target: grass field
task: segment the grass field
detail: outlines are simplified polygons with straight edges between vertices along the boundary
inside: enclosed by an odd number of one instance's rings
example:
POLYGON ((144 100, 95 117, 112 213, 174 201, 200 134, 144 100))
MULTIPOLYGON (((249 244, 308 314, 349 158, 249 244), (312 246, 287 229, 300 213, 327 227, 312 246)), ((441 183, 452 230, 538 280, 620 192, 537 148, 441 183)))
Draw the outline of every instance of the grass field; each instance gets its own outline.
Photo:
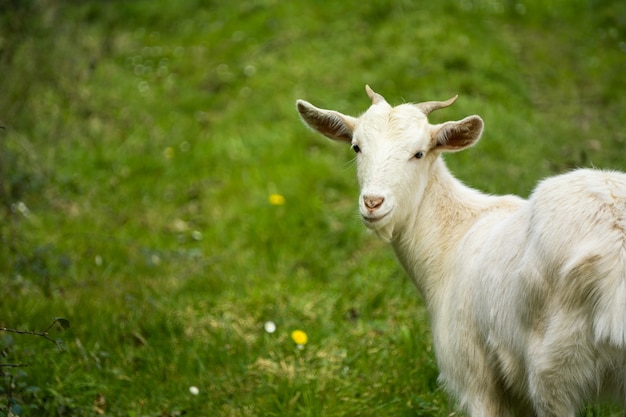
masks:
MULTIPOLYGON (((487 123, 483 139, 474 149, 447 157, 448 166, 465 182, 486 192, 528 195, 539 178, 580 166, 626 170, 626 2, 615 0, 494 0, 278 2, 273 0, 220 2, 180 1, 11 0, 0 3, 0 133, 0 326, 41 332, 58 316, 70 320, 68 330, 56 324, 48 334, 63 341, 63 350, 41 337, 0 331, 0 363, 29 365, 0 368, 0 416, 321 416, 448 416, 455 412, 454 402, 439 389, 427 318, 421 300, 386 246, 362 228, 355 211, 357 193, 351 150, 316 136, 300 123, 294 104, 297 97, 356 116, 369 105, 363 86, 367 83, 393 103, 444 99, 459 93, 457 105, 432 115, 433 123, 479 113, 487 123), (293 330, 304 330, 309 341, 299 348, 290 336, 293 330), (269 320, 277 326, 270 334, 263 327, 269 320)), ((619 415, 606 408, 592 408, 585 415, 619 415)))

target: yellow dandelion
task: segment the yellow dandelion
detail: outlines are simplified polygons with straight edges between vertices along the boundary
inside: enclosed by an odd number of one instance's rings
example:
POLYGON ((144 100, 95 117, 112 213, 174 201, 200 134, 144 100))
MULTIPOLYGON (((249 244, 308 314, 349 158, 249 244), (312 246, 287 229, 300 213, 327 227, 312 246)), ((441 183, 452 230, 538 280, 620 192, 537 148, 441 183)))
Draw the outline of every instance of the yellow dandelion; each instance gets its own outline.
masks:
POLYGON ((269 196, 269 201, 271 205, 284 205, 285 203, 285 197, 280 194, 274 193, 269 196))
POLYGON ((163 152, 164 157, 167 159, 171 159, 175 156, 174 155, 175 152, 173 147, 166 147, 163 152))
POLYGON ((304 331, 300 330, 294 330, 291 334, 292 339, 297 345, 302 346, 306 344, 308 340, 308 336, 307 335, 304 331))

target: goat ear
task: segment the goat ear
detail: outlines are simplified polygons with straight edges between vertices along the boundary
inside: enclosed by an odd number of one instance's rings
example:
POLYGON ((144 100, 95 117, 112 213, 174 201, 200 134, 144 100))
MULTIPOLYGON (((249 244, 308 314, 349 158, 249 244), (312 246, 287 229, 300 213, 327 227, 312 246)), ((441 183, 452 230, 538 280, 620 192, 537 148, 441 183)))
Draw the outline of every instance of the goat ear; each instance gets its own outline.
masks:
POLYGON ((351 143, 353 133, 356 123, 356 118, 342 114, 336 111, 320 109, 303 100, 297 100, 297 109, 301 117, 306 124, 323 135, 331 139, 351 143))
POLYGON ((442 124, 432 126, 431 134, 434 142, 434 147, 444 151, 459 151, 473 145, 479 140, 482 133, 484 124, 482 119, 478 116, 474 115, 465 118, 459 121, 446 122, 442 124))

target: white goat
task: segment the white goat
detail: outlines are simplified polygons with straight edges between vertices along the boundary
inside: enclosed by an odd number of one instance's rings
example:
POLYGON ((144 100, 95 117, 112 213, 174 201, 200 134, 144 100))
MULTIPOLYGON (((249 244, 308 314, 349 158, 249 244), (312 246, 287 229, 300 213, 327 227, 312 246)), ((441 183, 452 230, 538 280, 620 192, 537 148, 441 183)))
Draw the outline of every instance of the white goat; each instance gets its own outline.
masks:
POLYGON ((452 176, 440 156, 442 152, 462 150, 478 142, 484 127, 479 115, 431 126, 426 117, 431 111, 451 105, 455 100, 390 106, 383 97, 365 86, 373 105, 358 118, 319 108, 299 99, 296 105, 306 124, 329 138, 350 143, 357 156, 357 174, 360 187, 359 210, 364 224, 393 245, 396 255, 424 297, 433 326, 433 341, 443 383, 458 399, 471 416, 575 416, 576 411, 587 403, 604 398, 626 404, 626 174, 583 169, 543 180, 527 201, 515 196, 490 196, 468 188, 452 176))

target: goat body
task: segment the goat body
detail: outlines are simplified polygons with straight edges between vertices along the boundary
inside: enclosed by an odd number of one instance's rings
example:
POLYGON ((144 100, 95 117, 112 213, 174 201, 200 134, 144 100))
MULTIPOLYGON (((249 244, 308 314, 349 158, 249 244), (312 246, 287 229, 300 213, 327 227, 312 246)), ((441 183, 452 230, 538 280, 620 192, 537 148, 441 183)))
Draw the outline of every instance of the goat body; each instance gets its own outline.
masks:
POLYGON ((359 208, 364 224, 392 244, 399 260, 425 299, 433 327, 433 342, 443 384, 472 416, 574 416, 579 408, 602 397, 624 405, 626 401, 626 174, 584 169, 542 180, 527 201, 515 196, 488 196, 461 184, 448 170, 439 154, 472 146, 481 136, 484 122, 477 116, 430 126, 426 117, 430 111, 450 105, 456 99, 391 107, 383 97, 366 87, 373 105, 359 118, 317 108, 299 99, 297 107, 305 123, 329 138, 350 143, 357 154, 357 174, 361 190, 359 208))

